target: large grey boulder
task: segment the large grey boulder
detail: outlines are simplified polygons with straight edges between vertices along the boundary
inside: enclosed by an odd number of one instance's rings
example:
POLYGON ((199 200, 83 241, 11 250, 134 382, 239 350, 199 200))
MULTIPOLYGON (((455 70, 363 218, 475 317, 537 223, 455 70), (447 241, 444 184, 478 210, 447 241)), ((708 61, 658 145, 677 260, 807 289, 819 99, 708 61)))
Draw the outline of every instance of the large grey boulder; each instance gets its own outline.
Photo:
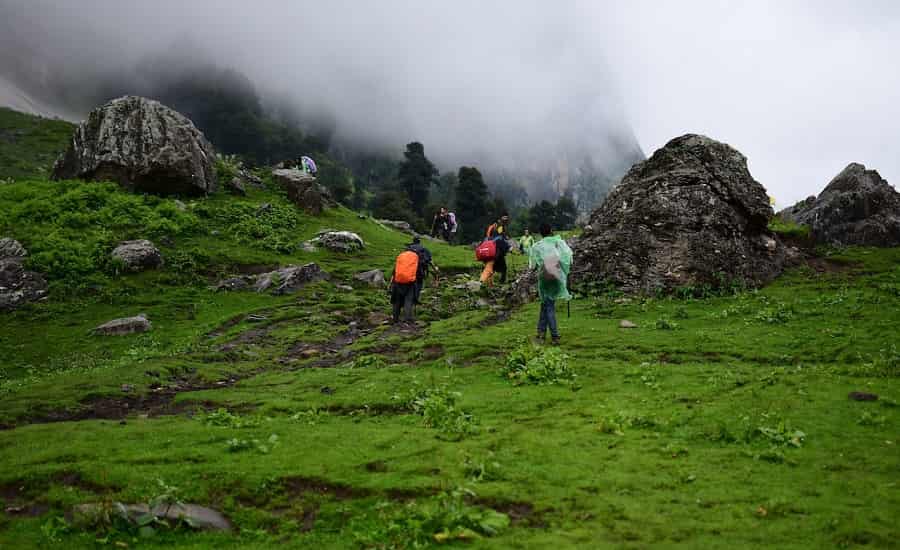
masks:
POLYGON ((808 226, 813 240, 819 244, 871 246, 885 247, 900 246, 900 194, 873 170, 867 170, 863 164, 851 163, 832 180, 818 197, 810 197, 780 212, 779 216, 786 220, 808 226))
POLYGON ((7 311, 15 309, 27 303, 39 300, 46 296, 48 287, 46 280, 38 273, 26 270, 23 265, 23 261, 27 254, 27 250, 16 240, 9 238, 2 238, 0 242, 0 311, 7 311))
POLYGON ((135 240, 133 241, 125 241, 119 244, 112 252, 112 257, 122 262, 126 271, 136 272, 151 269, 156 269, 162 265, 162 257, 159 251, 151 241, 145 240, 135 240))
POLYGON ((734 148, 704 136, 689 134, 672 140, 646 160, 634 165, 601 206, 591 214, 589 226, 575 244, 573 274, 578 282, 611 282, 627 291, 647 293, 687 286, 741 283, 756 286, 770 282, 782 272, 787 248, 766 228, 772 212, 766 190, 749 174, 746 158, 734 148))
POLYGON ((360 250, 365 246, 363 239, 358 234, 348 231, 339 231, 327 230, 319 233, 317 238, 313 239, 312 242, 334 252, 341 252, 348 253, 360 250))
POLYGON ((274 179, 287 193, 289 199, 297 206, 309 213, 315 215, 321 214, 325 208, 336 205, 328 190, 318 184, 316 178, 305 172, 295 169, 284 168, 273 170, 272 174, 274 179))
POLYGON ((327 279, 330 276, 315 263, 309 263, 302 266, 289 266, 270 272, 259 275, 254 285, 254 290, 261 292, 269 291, 274 294, 284 294, 294 292, 311 282, 327 279))
POLYGON ((77 127, 67 149, 54 164, 52 179, 111 180, 130 190, 166 194, 203 195, 215 190, 216 178, 214 166, 215 154, 212 146, 188 118, 156 101, 136 96, 126 96, 113 100, 91 112, 88 118, 77 127))
POLYGON ((120 318, 109 321, 97 327, 92 331, 94 335, 116 336, 151 331, 152 325, 145 315, 141 314, 134 317, 120 318))

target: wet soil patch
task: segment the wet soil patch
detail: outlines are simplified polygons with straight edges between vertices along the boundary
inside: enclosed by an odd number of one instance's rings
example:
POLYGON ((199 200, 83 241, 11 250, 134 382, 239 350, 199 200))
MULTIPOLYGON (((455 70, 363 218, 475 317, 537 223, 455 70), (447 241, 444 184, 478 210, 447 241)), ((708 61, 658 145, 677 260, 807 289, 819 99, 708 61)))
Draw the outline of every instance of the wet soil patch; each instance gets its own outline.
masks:
POLYGON ((369 497, 374 493, 371 490, 332 482, 318 478, 299 476, 293 476, 280 479, 280 483, 285 493, 291 496, 300 497, 307 495, 311 495, 326 496, 338 500, 346 500, 369 497))
POLYGON ((218 350, 222 352, 228 352, 233 351, 239 347, 258 343, 264 340, 268 335, 270 328, 268 327, 252 329, 242 332, 232 339, 218 347, 218 350))
POLYGON ((544 511, 538 511, 532 503, 521 501, 508 501, 491 497, 475 497, 470 500, 470 504, 474 504, 490 508, 505 514, 510 518, 512 525, 516 525, 537 528, 545 528, 549 525, 543 517, 544 511))
POLYGON ((60 485, 99 495, 104 495, 121 490, 117 487, 104 485, 84 479, 79 472, 63 471, 54 474, 48 478, 33 480, 18 480, 0 484, 0 504, 6 514, 14 516, 29 517, 36 517, 44 514, 51 508, 46 503, 41 501, 41 497, 49 490, 52 485, 60 485))
POLYGON ((439 358, 444 355, 444 347, 439 344, 425 346, 422 351, 422 355, 423 359, 428 360, 434 360, 439 358))
POLYGON ((859 267, 858 263, 830 259, 821 257, 809 256, 804 263, 818 274, 847 273, 859 267))
POLYGON ((376 403, 360 405, 353 404, 347 405, 331 405, 323 409, 330 414, 338 416, 356 416, 360 415, 373 416, 395 416, 413 414, 405 405, 394 403, 376 403))

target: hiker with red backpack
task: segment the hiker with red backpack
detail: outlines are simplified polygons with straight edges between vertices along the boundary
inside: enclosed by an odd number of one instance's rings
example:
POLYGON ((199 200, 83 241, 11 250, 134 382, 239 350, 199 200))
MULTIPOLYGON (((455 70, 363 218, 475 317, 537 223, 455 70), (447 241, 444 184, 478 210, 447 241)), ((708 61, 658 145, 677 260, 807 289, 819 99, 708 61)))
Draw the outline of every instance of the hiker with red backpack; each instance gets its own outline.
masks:
POLYGON ((419 298, 428 270, 431 269, 436 275, 439 270, 437 266, 433 263, 431 253, 422 245, 419 237, 414 237, 413 241, 396 258, 394 271, 391 277, 390 290, 391 301, 393 308, 393 320, 395 324, 401 321, 401 308, 403 313, 402 322, 407 323, 414 323, 414 306, 419 303, 419 298))
POLYGON ((570 300, 571 296, 567 289, 567 278, 571 268, 572 258, 572 250, 560 236, 553 235, 549 224, 545 223, 540 226, 540 232, 543 238, 532 246, 529 255, 529 267, 537 270, 538 278, 538 292, 541 305, 540 314, 537 327, 537 340, 543 343, 548 328, 551 334, 552 343, 558 346, 560 337, 557 326, 555 311, 556 300, 561 299, 570 300))
POLYGON ((500 218, 487 228, 485 241, 479 247, 483 245, 487 247, 482 255, 485 259, 478 257, 478 252, 476 248, 476 259, 486 262, 480 279, 482 283, 492 287, 494 272, 500 273, 500 283, 505 284, 508 270, 506 259, 506 255, 512 247, 509 240, 508 226, 510 219, 508 213, 503 212, 500 218), (495 243, 490 245, 484 243, 495 243))

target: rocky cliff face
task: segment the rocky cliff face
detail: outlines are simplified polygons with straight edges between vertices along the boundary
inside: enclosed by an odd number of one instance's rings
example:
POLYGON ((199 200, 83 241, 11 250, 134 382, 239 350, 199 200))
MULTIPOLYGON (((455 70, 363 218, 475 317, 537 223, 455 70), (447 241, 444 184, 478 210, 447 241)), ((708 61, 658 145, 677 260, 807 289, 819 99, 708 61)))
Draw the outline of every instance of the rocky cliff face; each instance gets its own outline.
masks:
POLYGON ((214 191, 216 184, 214 165, 215 154, 211 145, 191 121, 179 113, 155 101, 135 96, 126 96, 114 100, 91 112, 87 120, 77 127, 67 151, 55 162, 52 179, 112 180, 131 190, 164 194, 202 195, 214 191))
POLYGON ((873 246, 887 247, 900 245, 900 194, 892 187, 874 170, 867 170, 863 164, 851 163, 830 182, 818 197, 810 197, 780 212, 779 216, 787 220, 810 227, 812 238, 819 244, 873 246))
POLYGON ((645 161, 634 165, 601 206, 593 212, 583 235, 576 245, 573 272, 579 281, 610 281, 631 292, 651 292, 692 285, 740 282, 751 286, 769 282, 781 273, 785 259, 785 248, 767 228, 772 213, 766 191, 749 173, 745 157, 732 147, 703 136, 690 134, 672 140, 645 161))

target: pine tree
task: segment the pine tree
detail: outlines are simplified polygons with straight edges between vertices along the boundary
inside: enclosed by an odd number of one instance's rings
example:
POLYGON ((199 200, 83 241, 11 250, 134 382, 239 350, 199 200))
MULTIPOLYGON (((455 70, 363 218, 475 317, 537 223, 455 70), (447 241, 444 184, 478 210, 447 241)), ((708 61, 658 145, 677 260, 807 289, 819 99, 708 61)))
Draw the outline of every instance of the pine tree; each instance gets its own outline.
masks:
POLYGON ((489 221, 492 202, 481 174, 475 167, 461 167, 458 172, 458 182, 456 192, 456 213, 463 242, 479 241, 484 235, 484 231, 489 221))
POLYGON ((417 141, 407 144, 404 154, 405 160, 401 162, 398 176, 400 187, 406 194, 409 199, 412 208, 419 217, 423 216, 426 208, 429 190, 434 179, 438 176, 438 172, 434 165, 426 158, 424 151, 424 146, 417 141))

